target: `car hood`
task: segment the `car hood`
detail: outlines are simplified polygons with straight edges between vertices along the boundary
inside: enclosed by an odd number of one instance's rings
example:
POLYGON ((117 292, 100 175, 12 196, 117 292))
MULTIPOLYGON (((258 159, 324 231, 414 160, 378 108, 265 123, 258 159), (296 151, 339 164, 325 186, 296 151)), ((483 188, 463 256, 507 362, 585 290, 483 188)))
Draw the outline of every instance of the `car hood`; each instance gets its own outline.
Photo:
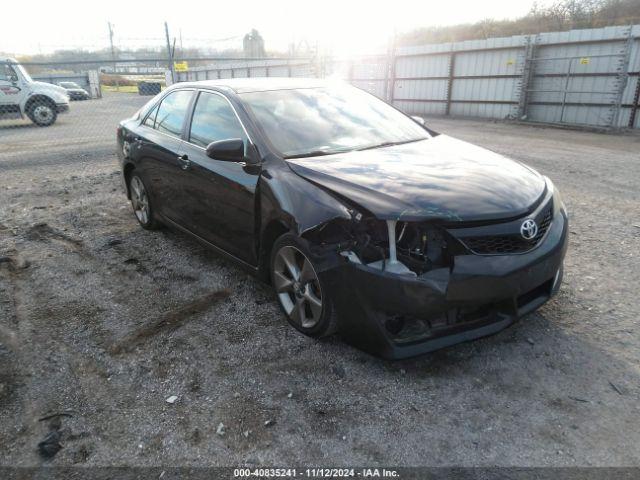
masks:
POLYGON ((332 155, 286 160, 293 171, 308 180, 362 207, 381 219, 397 219, 411 221, 438 219, 446 221, 473 221, 498 220, 521 216, 528 213, 545 192, 546 184, 543 176, 527 166, 485 149, 444 135, 439 135, 430 139, 406 144, 332 155))
POLYGON ((39 89, 46 90, 58 93, 64 94, 66 93, 66 89, 57 85, 52 84, 50 83, 38 81, 35 81, 31 82, 32 87, 36 87, 39 89))
POLYGON ((51 95, 56 102, 66 102, 68 99, 68 94, 66 90, 62 87, 48 83, 37 81, 28 83, 32 94, 40 94, 51 95))

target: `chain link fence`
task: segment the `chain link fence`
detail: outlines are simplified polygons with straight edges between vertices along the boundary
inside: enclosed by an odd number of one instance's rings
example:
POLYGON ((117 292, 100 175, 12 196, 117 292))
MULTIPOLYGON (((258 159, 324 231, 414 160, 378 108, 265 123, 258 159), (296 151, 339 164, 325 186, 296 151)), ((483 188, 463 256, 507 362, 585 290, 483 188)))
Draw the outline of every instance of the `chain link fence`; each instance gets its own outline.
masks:
POLYGON ((81 144, 83 148, 113 151, 115 129, 119 121, 135 113, 151 96, 175 82, 255 77, 337 77, 372 93, 410 114, 464 116, 550 124, 575 125, 612 129, 640 128, 640 25, 441 44, 391 48, 382 54, 349 58, 319 56, 294 58, 238 58, 177 56, 170 65, 160 52, 153 58, 88 58, 60 63, 23 62, 0 57, 0 167, 8 162, 30 161, 32 155, 81 144))

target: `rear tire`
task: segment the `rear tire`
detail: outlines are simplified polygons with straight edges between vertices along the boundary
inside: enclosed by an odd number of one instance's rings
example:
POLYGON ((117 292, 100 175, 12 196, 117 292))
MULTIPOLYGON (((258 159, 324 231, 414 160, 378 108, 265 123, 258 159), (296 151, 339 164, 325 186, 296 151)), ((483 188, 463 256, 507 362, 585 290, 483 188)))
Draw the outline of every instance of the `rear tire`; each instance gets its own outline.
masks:
POLYGON ((157 230, 161 225, 156 219, 151 199, 146 186, 140 175, 135 171, 129 175, 128 185, 131 202, 135 216, 142 228, 149 230, 157 230))
POLYGON ((321 338, 337 332, 337 319, 333 303, 329 295, 328 290, 316 272, 316 266, 311 253, 304 242, 294 235, 287 233, 277 239, 271 251, 270 266, 271 279, 279 303, 289 323, 300 332, 312 338, 321 338))
POLYGON ((27 114, 31 121, 38 126, 44 127, 49 126, 54 124, 57 118, 57 106, 49 99, 36 99, 28 108, 27 114))

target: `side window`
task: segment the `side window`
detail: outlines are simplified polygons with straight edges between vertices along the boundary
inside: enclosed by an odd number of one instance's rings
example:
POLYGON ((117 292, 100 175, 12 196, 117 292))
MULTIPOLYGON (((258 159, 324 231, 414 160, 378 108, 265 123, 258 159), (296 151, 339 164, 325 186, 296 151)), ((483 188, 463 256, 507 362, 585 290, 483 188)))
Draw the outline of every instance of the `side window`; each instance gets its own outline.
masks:
POLYGON ((6 81, 10 81, 15 77, 15 73, 13 69, 9 64, 5 63, 0 63, 0 80, 6 81))
POLYGON ((155 106, 145 120, 143 124, 151 128, 155 128, 155 121, 158 109, 159 106, 155 106))
POLYGON ((227 100, 221 96, 216 94, 201 92, 198 98, 196 106, 193 115, 189 137, 189 141, 204 148, 210 143, 215 141, 238 138, 247 139, 244 131, 233 109, 227 100))
MULTIPOLYGON (((135 118, 142 119, 153 109, 159 104, 158 100, 163 96, 162 92, 156 95, 141 107, 134 115, 135 118)), ((153 116, 153 121, 155 121, 155 112, 153 116)))
POLYGON ((184 90, 171 93, 163 99, 157 111, 155 118, 155 128, 159 131, 173 136, 180 137, 185 119, 187 115, 188 108, 193 92, 184 90))

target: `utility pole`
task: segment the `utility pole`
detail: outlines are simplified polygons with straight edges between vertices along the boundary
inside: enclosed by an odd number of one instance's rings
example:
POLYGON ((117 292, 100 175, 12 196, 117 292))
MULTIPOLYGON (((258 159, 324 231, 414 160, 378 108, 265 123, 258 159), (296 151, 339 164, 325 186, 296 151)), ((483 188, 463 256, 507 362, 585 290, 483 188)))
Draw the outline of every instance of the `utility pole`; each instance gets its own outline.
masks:
POLYGON ((167 46, 167 50, 169 65, 168 64, 171 74, 171 79, 172 83, 175 83, 174 63, 173 58, 173 54, 170 39, 168 25, 166 21, 164 24, 165 28, 166 42, 167 46))
POLYGON ((111 54, 111 58, 114 63, 114 71, 115 69, 115 51, 113 41, 113 26, 109 21, 108 23, 109 34, 110 46, 111 54))
MULTIPOLYGON (((111 54, 112 64, 112 69, 115 75, 116 69, 116 59, 114 46, 113 41, 113 26, 110 21, 109 23, 108 21, 109 37, 111 54)), ((116 78, 116 90, 119 91, 119 81, 117 77, 116 78)))

